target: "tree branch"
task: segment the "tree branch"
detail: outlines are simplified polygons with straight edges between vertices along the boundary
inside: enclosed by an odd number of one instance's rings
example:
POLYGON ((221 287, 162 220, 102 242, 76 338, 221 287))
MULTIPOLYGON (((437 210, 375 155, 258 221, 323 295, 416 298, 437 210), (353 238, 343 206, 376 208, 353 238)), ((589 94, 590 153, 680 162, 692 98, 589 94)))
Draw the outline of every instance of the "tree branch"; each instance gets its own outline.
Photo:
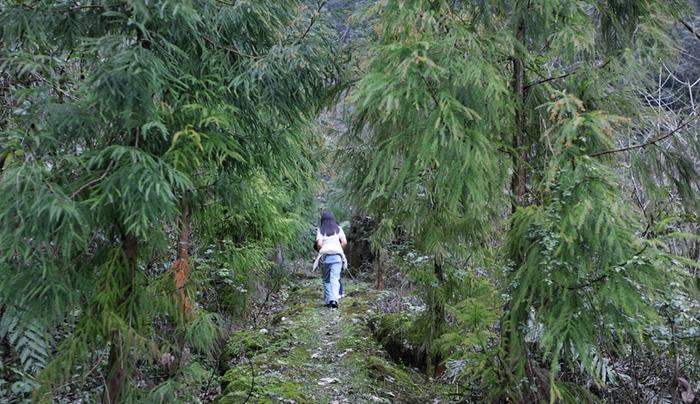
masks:
POLYGON ((305 39, 308 34, 311 30, 317 19, 321 11, 327 2, 327 0, 323 0, 318 2, 317 8, 310 18, 310 22, 306 29, 298 39, 294 41, 293 46, 305 39))
MULTIPOLYGON (((657 143, 676 134, 678 132, 700 117, 699 115, 694 115, 683 122, 677 127, 671 131, 665 134, 643 143, 626 147, 615 149, 598 152, 589 155, 592 157, 597 157, 609 154, 628 151, 643 148, 657 143)), ((693 113, 697 112, 697 107, 693 112, 693 113)))
POLYGON ((89 181, 80 187, 70 195, 70 199, 72 199, 80 193, 89 187, 104 179, 112 168, 114 162, 115 161, 111 160, 104 172, 100 176, 89 181))
MULTIPOLYGON (((528 84, 524 86, 524 91, 531 87, 552 81, 563 79, 568 77, 577 73, 582 66, 579 66, 573 70, 564 74, 547 78, 542 79, 538 81, 528 84)), ((607 66, 610 62, 610 60, 606 61, 600 66, 597 68, 601 69, 607 66)))
POLYGON ((700 33, 699 33, 689 24, 685 21, 683 20, 679 20, 682 25, 692 34, 696 37, 696 39, 700 40, 700 33))
POLYGON ((525 91, 531 87, 542 84, 552 81, 566 78, 574 74, 579 70, 577 69, 576 69, 572 71, 558 76, 551 77, 544 79, 525 85, 524 87, 525 91))
POLYGON ((243 53, 237 49, 214 42, 212 39, 205 35, 202 35, 202 38, 212 46, 221 49, 235 54, 239 56, 254 59, 258 59, 263 57, 260 55, 251 55, 243 53))
MULTIPOLYGON (((597 277, 580 284, 574 285, 567 287, 568 290, 578 290, 587 287, 604 280, 607 279, 610 274, 608 273, 604 273, 597 277)), ((639 252, 634 255, 638 256, 644 253, 648 246, 645 244, 639 252)), ((618 265, 619 267, 623 267, 629 263, 632 260, 630 259, 623 263, 618 265)))

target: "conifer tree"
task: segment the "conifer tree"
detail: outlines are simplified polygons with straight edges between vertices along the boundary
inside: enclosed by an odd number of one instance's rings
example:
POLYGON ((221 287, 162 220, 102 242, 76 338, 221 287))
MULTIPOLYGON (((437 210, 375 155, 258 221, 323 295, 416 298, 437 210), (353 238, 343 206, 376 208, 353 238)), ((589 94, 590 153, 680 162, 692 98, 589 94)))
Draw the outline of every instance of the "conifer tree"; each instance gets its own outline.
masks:
POLYGON ((46 330, 66 320, 75 323, 75 330, 58 346, 58 353, 38 379, 43 386, 36 398, 50 401, 49 389, 65 378, 94 350, 109 346, 104 402, 136 401, 142 394, 129 383, 136 360, 157 358, 170 347, 156 345, 152 337, 154 319, 171 320, 182 338, 198 349, 211 350, 215 317, 193 313, 194 305, 187 293, 176 290, 187 286, 189 243, 192 230, 205 234, 213 226, 212 211, 232 209, 231 216, 217 217, 230 226, 247 220, 248 231, 261 233, 256 227, 269 226, 264 232, 271 241, 286 241, 293 230, 283 209, 299 212, 295 202, 278 196, 291 189, 298 198, 314 183, 307 172, 312 156, 309 150, 309 120, 323 103, 337 74, 324 21, 301 1, 217 2, 147 2, 133 1, 83 3, 70 1, 5 2, 1 7, 3 76, 12 78, 10 101, 16 108, 3 129, 2 151, 11 150, 15 158, 4 165, 0 180, 2 286, 0 291, 3 307, 18 307, 17 314, 28 325, 38 321, 46 330), (145 266, 168 256, 168 250, 177 256, 166 284, 145 275, 145 266), (282 216, 273 222, 260 215, 254 199, 266 192, 274 194, 266 213, 282 216), (259 194, 245 191, 245 183, 266 184, 259 194), (235 207, 241 195, 251 198, 246 205, 235 207), (172 233, 179 233, 176 243, 170 243, 172 233))
POLYGON ((563 363, 579 363, 597 382, 605 348, 621 347, 613 340, 639 344, 649 326, 659 318, 653 306, 661 299, 654 286, 680 275, 663 253, 639 237, 643 227, 630 201, 617 194, 614 145, 614 140, 647 125, 650 113, 638 95, 648 83, 648 65, 671 55, 669 27, 683 9, 683 2, 551 1, 383 1, 376 7, 378 43, 370 52, 370 62, 354 93, 355 141, 362 146, 353 148, 351 188, 358 192, 355 204, 390 221, 389 226, 405 228, 416 240, 420 250, 436 254, 436 265, 442 252, 479 247, 495 217, 505 218, 504 186, 510 173, 510 201, 513 213, 506 239, 506 254, 512 270, 506 273, 502 288, 507 297, 501 322, 501 348, 506 361, 496 362, 506 390, 500 392, 517 399, 532 399, 522 378, 552 400, 569 398, 582 393, 556 382, 563 363), (535 346, 548 370, 535 369, 525 342, 528 332, 541 329, 535 346), (609 311, 593 320, 593 316, 599 309, 609 311))
POLYGON ((390 1, 382 4, 378 25, 380 37, 367 70, 357 85, 353 98, 355 134, 348 161, 353 165, 348 181, 355 194, 354 202, 358 207, 383 217, 378 227, 388 241, 391 229, 399 227, 414 238, 417 249, 433 257, 431 272, 424 280, 429 307, 426 346, 431 372, 435 364, 430 362, 436 354, 433 342, 441 333, 445 316, 444 307, 447 297, 445 258, 459 256, 465 252, 465 243, 480 243, 488 233, 499 206, 496 202, 504 179, 504 165, 499 160, 497 148, 508 121, 501 118, 512 114, 512 105, 500 100, 509 98, 508 81, 492 62, 498 51, 491 38, 476 36, 451 11, 448 2, 413 1, 409 2, 390 1))

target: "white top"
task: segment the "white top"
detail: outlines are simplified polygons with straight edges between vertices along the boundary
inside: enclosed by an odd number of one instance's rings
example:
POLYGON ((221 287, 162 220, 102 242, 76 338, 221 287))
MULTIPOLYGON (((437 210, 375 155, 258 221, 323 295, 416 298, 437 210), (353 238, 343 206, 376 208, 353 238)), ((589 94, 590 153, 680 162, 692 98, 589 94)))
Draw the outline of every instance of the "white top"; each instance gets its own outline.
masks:
POLYGON ((346 243, 346 237, 341 227, 338 225, 339 232, 333 235, 325 236, 320 233, 320 229, 317 229, 316 241, 321 241, 321 248, 318 254, 331 254, 335 253, 339 254, 343 254, 342 243, 346 243))

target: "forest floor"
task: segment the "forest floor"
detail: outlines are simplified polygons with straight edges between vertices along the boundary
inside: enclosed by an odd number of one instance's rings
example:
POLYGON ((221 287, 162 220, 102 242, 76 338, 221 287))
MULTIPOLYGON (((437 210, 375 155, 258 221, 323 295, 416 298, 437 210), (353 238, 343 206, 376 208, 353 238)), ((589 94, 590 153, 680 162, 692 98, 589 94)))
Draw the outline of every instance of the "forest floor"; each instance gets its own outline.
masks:
POLYGON ((320 278, 315 273, 299 272, 293 275, 291 283, 275 296, 277 309, 270 313, 252 329, 237 331, 230 338, 225 356, 226 370, 223 377, 220 403, 265 402, 310 403, 433 403, 446 402, 444 385, 433 383, 418 371, 393 362, 373 336, 369 326, 370 320, 378 315, 377 302, 383 292, 375 290, 365 282, 345 279, 345 297, 341 300, 339 309, 333 310, 323 306, 320 278))

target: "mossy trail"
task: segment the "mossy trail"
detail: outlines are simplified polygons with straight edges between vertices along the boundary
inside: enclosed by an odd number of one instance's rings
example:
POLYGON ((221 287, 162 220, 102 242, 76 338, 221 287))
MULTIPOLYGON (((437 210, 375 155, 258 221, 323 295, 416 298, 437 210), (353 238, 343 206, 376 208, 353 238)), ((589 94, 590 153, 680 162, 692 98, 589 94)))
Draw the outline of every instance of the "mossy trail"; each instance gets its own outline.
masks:
POLYGON ((367 325, 368 321, 376 315, 373 305, 380 293, 363 282, 347 282, 346 295, 337 311, 323 307, 320 280, 315 274, 299 274, 290 286, 281 311, 269 316, 265 325, 253 330, 237 331, 230 339, 225 357, 227 368, 223 378, 222 394, 218 403, 239 403, 247 401, 257 403, 279 402, 298 403, 351 403, 404 402, 408 403, 445 402, 440 393, 440 385, 428 382, 420 373, 393 363, 373 337, 367 325))

